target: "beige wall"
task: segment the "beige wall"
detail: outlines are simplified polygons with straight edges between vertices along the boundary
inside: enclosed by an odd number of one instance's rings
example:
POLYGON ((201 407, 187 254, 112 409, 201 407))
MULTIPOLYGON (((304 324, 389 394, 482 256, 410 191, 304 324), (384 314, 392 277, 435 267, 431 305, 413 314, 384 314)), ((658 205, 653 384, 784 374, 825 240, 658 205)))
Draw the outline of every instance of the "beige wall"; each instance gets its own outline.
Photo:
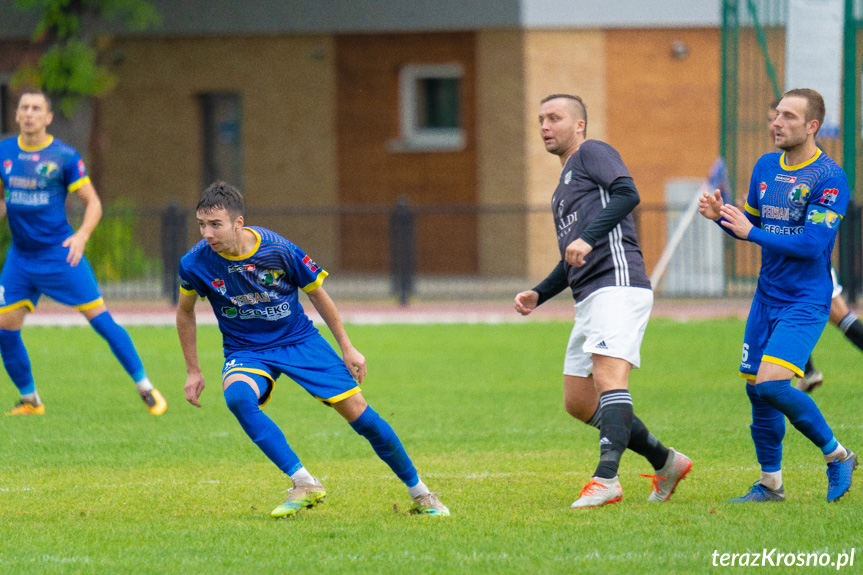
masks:
MULTIPOLYGON (((479 33, 477 39, 477 163, 478 199, 480 206, 523 206, 526 189, 526 157, 523 115, 524 71, 520 64, 524 47, 522 30, 507 31, 488 31, 479 33)), ((481 274, 493 276, 522 276, 529 258, 526 231, 526 219, 523 213, 498 213, 482 215, 479 220, 479 270, 481 274)))
POLYGON ((527 188, 525 204, 549 206, 548 212, 532 215, 528 218, 527 233, 530 258, 526 272, 531 278, 540 279, 546 276, 561 258, 555 237, 550 205, 551 198, 559 180, 561 168, 559 158, 546 152, 539 135, 538 116, 540 99, 554 93, 568 93, 582 96, 588 111, 588 137, 605 140, 607 127, 606 48, 604 34, 600 31, 538 31, 526 32, 524 59, 525 76, 524 109, 527 188))
MULTIPOLYGON (((101 102, 101 132, 106 135, 102 145, 101 193, 107 201, 122 196, 137 199, 142 205, 161 206, 173 201, 192 209, 202 189, 200 116, 196 93, 227 90, 241 92, 243 106, 242 129, 244 178, 243 187, 248 206, 334 205, 336 201, 335 86, 332 39, 328 37, 288 37, 222 38, 122 40, 115 47, 122 60, 116 70, 120 80, 116 89, 101 102)), ((335 218, 300 218, 252 218, 249 223, 270 226, 300 245, 325 267, 336 258, 335 218)))

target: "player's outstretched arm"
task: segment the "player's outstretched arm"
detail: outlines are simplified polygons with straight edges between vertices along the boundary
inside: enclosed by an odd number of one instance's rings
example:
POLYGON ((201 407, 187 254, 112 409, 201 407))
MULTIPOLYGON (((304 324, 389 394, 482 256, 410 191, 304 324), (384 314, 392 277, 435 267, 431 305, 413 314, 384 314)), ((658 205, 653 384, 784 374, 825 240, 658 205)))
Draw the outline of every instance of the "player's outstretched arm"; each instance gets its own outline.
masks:
POLYGON ((197 351, 196 322, 195 306, 197 299, 197 295, 189 295, 180 293, 176 316, 176 324, 181 347, 184 357, 187 373, 187 377, 184 390, 187 401, 196 407, 200 407, 199 398, 205 386, 205 382, 199 366, 197 351))
POLYGON ((315 308, 329 328, 341 349, 343 361, 357 382, 361 384, 367 372, 365 357, 357 350, 353 346, 345 330, 339 313, 333 301, 321 286, 307 293, 315 308))
POLYGON ((83 220, 81 225, 75 233, 63 242, 63 247, 69 247, 69 253, 66 260, 74 267, 78 265, 83 255, 86 244, 90 236, 100 220, 102 215, 102 207, 101 202, 92 184, 88 183, 82 186, 77 191, 79 197, 85 205, 85 210, 83 220))

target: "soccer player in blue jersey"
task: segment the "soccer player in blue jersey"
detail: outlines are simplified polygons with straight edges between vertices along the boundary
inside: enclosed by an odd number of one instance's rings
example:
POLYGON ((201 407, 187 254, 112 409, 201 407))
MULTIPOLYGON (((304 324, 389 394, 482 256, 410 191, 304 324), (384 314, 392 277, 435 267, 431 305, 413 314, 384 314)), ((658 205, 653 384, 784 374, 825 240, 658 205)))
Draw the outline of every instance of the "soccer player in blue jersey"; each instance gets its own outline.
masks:
POLYGON ((53 118, 50 99, 43 92, 31 91, 22 94, 15 114, 21 135, 0 141, 0 186, 4 199, 0 207, 0 216, 8 216, 12 239, 0 276, 0 351, 5 369, 20 392, 20 400, 7 415, 45 414, 45 408, 37 392, 28 355, 20 334, 26 314, 34 310, 42 294, 47 295, 57 302, 77 308, 103 338, 136 385, 139 394, 151 414, 160 415, 166 410, 166 402, 147 377, 143 365, 127 332, 114 321, 102 298, 92 269, 84 255, 85 246, 102 215, 101 203, 88 175, 84 162, 76 150, 46 132, 53 118), (76 232, 70 225, 65 212, 66 197, 74 192, 85 206, 83 222, 76 232))
POLYGON ((840 167, 817 147, 815 138, 826 114, 823 99, 815 90, 797 89, 786 92, 776 110, 774 143, 781 151, 763 155, 754 167, 744 210, 723 202, 720 192, 704 193, 699 206, 702 216, 718 222, 729 235, 761 245, 762 262, 756 291, 745 330, 740 375, 747 379, 746 391, 752 406, 751 432, 762 474, 746 495, 731 501, 753 502, 785 500, 781 471, 782 443, 785 431, 785 417, 822 451, 827 465, 828 486, 827 501, 836 501, 849 490, 858 456, 838 442, 814 400, 790 384, 792 376, 803 377, 803 368, 828 320, 832 290, 830 259, 838 227, 848 205, 850 194, 846 175, 840 167))
POLYGON ((412 498, 411 511, 418 514, 449 515, 449 509, 425 486, 392 427, 367 404, 358 386, 366 375, 366 359, 353 346, 343 326, 337 308, 321 284, 328 274, 297 246, 268 229, 244 226, 244 201, 238 189, 223 182, 216 182, 205 190, 195 210, 203 239, 182 258, 179 267, 181 291, 177 313, 177 327, 188 374, 185 386, 186 399, 197 408, 205 384, 197 358, 195 305, 200 295, 210 300, 222 334, 225 359, 221 380, 226 403, 250 438, 278 468, 289 476, 293 485, 285 502, 271 512, 272 517, 285 517, 323 501, 327 493, 322 485, 301 463, 278 426, 260 409, 268 402, 279 374, 286 374, 319 401, 334 408, 358 434, 366 438, 377 454, 406 485, 412 498), (341 359, 306 316, 298 299, 298 290, 305 292, 335 338, 342 352, 341 359))

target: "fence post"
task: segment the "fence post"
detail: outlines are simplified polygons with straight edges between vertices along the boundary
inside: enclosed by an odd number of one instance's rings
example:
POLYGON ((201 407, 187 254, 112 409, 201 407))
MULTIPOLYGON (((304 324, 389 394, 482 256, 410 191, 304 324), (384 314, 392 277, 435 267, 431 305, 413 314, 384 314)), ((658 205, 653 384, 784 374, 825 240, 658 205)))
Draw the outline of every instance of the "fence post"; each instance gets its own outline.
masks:
POLYGON ((402 195, 398 198, 397 203, 390 217, 391 274, 392 282, 392 293, 398 296, 400 305, 406 306, 410 297, 414 294, 415 276, 415 215, 407 196, 402 195))
POLYGON ((179 284, 178 267, 179 261, 184 252, 184 245, 186 241, 186 216, 180 209, 176 202, 172 201, 168 206, 163 209, 161 217, 161 238, 163 273, 163 294, 169 297, 173 305, 177 305, 179 296, 179 284))
POLYGON ((863 235, 863 207, 852 200, 848 206, 845 217, 839 230, 839 256, 840 262, 838 272, 840 282, 844 288, 843 295, 848 303, 855 304, 858 296, 863 286, 863 264, 860 263, 863 256, 863 247, 861 247, 861 235, 863 235))

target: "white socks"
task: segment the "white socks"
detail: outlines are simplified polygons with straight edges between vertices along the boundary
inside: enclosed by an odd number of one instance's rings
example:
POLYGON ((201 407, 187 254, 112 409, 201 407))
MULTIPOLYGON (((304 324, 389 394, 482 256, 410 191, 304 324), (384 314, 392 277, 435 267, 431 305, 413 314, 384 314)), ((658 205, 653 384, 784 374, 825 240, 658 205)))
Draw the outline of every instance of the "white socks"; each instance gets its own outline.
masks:
POLYGON ((409 495, 413 498, 429 493, 430 491, 426 485, 425 485, 421 479, 415 486, 407 488, 409 491, 409 495))
POLYGON ((315 485, 320 483, 302 466, 299 470, 290 476, 293 483, 295 485, 298 483, 303 483, 315 485))
POLYGON ((773 490, 777 490, 782 487, 782 474, 781 470, 774 472, 768 472, 762 471, 762 475, 760 481, 761 484, 768 488, 773 490))
POLYGON ((847 452, 845 448, 840 444, 838 444, 836 449, 830 453, 824 455, 825 462, 830 463, 837 459, 842 460, 847 456, 847 452))
POLYGON ((36 406, 40 405, 42 403, 37 391, 32 392, 34 393, 28 394, 21 394, 21 400, 32 404, 36 406))
POLYGON ((154 386, 146 376, 144 378, 137 382, 135 384, 139 392, 143 393, 146 392, 154 390, 154 386))

